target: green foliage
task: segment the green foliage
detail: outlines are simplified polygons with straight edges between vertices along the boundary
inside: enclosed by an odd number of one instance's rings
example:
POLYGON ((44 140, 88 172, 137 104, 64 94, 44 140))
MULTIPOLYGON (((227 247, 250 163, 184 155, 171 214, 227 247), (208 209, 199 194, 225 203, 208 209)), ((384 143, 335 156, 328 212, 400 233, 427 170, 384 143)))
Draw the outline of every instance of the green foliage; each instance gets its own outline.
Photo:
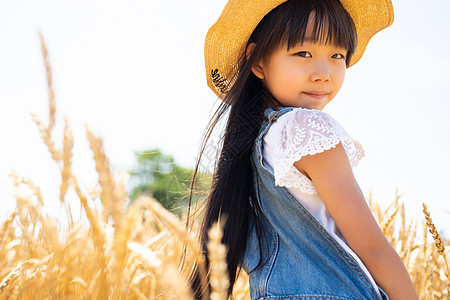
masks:
MULTIPOLYGON (((130 197, 131 201, 135 200, 139 195, 144 194, 152 196, 162 204, 167 209, 180 215, 186 210, 189 197, 189 190, 194 170, 181 167, 176 164, 172 156, 164 154, 158 149, 150 149, 152 150, 141 152, 135 152, 137 162, 137 166, 134 170, 130 171, 130 180, 134 186, 130 192, 130 197)), ((211 183, 211 175, 207 174, 200 174, 201 180, 197 185, 201 190, 199 201, 205 198, 210 187, 211 183)))

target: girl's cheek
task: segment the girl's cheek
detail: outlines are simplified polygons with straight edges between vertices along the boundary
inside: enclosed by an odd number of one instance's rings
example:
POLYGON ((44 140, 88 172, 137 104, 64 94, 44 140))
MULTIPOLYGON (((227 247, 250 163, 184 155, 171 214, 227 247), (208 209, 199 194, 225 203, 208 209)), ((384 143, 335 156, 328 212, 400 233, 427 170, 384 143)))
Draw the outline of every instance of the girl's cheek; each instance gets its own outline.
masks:
POLYGON ((289 73, 286 79, 287 80, 291 81, 293 84, 297 83, 303 83, 307 78, 307 70, 306 70, 303 68, 296 68, 289 73))
POLYGON ((334 70, 334 74, 336 74, 336 77, 341 79, 343 80, 345 76, 346 70, 345 66, 340 65, 336 65, 338 66, 335 66, 334 70))

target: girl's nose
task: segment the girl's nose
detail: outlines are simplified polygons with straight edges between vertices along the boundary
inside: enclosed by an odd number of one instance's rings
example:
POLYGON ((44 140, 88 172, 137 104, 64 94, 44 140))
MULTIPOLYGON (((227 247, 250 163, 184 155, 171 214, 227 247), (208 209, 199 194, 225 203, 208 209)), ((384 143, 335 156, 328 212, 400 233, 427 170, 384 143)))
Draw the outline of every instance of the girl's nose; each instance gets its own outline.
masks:
POLYGON ((330 69, 327 63, 317 63, 315 66, 315 67, 311 73, 310 78, 311 81, 316 82, 326 82, 330 81, 330 69))

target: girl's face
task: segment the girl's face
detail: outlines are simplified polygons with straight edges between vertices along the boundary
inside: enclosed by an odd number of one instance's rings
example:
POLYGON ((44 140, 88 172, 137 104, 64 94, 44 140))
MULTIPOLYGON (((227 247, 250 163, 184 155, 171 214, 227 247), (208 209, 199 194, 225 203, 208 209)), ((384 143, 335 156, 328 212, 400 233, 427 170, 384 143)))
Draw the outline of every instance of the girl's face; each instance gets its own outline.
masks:
POLYGON ((332 43, 326 44, 315 42, 311 42, 306 39, 306 41, 293 47, 288 51, 286 46, 282 46, 275 50, 266 62, 262 62, 258 65, 252 68, 253 73, 260 78, 273 95, 282 105, 287 106, 298 107, 321 110, 333 99, 340 89, 344 81, 346 66, 345 58, 348 50, 332 45, 332 43))

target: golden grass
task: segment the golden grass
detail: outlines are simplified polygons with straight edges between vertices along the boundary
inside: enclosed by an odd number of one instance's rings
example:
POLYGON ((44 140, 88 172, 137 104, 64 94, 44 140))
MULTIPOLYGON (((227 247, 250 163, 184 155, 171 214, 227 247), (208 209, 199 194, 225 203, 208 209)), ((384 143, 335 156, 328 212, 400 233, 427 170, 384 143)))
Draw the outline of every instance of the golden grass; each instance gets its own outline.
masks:
POLYGON ((210 276, 211 294, 210 296, 211 300, 227 300, 227 292, 230 285, 229 278, 227 270, 226 258, 227 250, 225 246, 221 242, 223 235, 221 228, 222 227, 219 223, 215 223, 211 228, 208 234, 209 241, 207 245, 210 255, 209 259, 210 263, 210 276))
MULTIPOLYGON (((50 66, 44 41, 41 37, 49 89, 50 115, 48 125, 33 117, 53 159, 60 168, 62 182, 60 188, 60 203, 65 206, 69 224, 67 228, 62 228, 57 220, 52 219, 42 212, 45 202, 38 186, 30 180, 12 172, 11 177, 15 185, 16 209, 0 222, 0 299, 192 299, 192 292, 186 280, 195 262, 199 265, 202 278, 207 274, 204 257, 197 238, 198 224, 189 232, 185 230, 185 221, 166 210, 155 200, 144 196, 140 197, 126 209, 127 198, 124 181, 113 177, 101 138, 97 137, 86 127, 87 136, 96 166, 98 181, 95 187, 87 188, 79 185, 77 177, 72 173, 72 159, 73 137, 66 119, 62 149, 58 149, 53 140, 52 131, 55 121, 55 105, 50 66), (85 214, 80 220, 74 220, 65 197, 70 190, 79 200, 85 214), (187 247, 184 269, 180 269, 180 262, 183 252, 183 244, 187 247)), ((383 231, 404 262, 421 299, 449 299, 449 277, 447 260, 448 242, 441 238, 424 205, 425 222, 423 226, 423 237, 417 237, 417 220, 406 222, 404 205, 397 194, 395 200, 388 208, 383 209, 369 197, 371 208, 383 231), (427 239, 427 227, 430 229, 435 245, 427 239)), ((226 299, 226 291, 229 285, 225 261, 226 247, 221 244, 222 234, 219 223, 210 230, 208 247, 210 251, 211 299, 226 299)), ((248 277, 242 271, 234 289, 234 299, 249 299, 248 277)))

